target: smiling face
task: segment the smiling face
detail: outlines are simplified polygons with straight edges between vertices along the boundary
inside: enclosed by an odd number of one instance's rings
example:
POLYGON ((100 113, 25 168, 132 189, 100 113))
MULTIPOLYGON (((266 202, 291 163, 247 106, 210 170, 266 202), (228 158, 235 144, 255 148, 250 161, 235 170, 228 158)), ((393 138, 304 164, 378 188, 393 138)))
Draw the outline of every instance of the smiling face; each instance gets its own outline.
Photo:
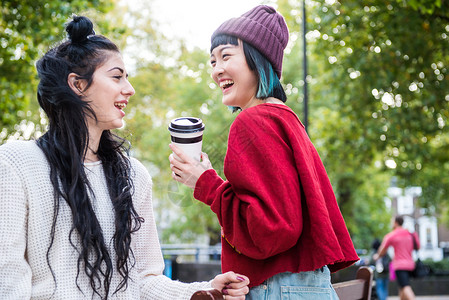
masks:
POLYGON ((97 120, 90 118, 88 120, 89 131, 97 130, 101 132, 104 130, 115 129, 123 126, 123 118, 126 114, 123 110, 127 105, 130 97, 136 92, 128 80, 128 75, 126 71, 122 57, 118 52, 107 51, 105 53, 108 57, 103 64, 98 67, 93 74, 93 80, 91 86, 86 89, 82 94, 84 100, 89 101, 91 107, 96 114, 97 120))
POLYGON ((240 107, 242 110, 252 106, 257 103, 256 95, 258 87, 257 75, 249 69, 244 53, 241 41, 240 40, 237 46, 232 44, 220 45, 213 49, 211 54, 212 76, 213 80, 218 84, 222 91, 223 94, 222 103, 228 106, 240 107))

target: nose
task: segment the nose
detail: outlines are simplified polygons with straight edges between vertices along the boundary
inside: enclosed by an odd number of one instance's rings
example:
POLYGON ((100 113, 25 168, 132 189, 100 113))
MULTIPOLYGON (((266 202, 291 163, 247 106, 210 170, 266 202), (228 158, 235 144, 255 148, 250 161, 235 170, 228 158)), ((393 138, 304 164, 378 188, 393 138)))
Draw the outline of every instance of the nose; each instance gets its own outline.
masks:
POLYGON ((224 73, 224 68, 222 64, 219 64, 218 61, 214 67, 213 67, 211 75, 213 79, 217 82, 218 77, 224 73))
POLYGON ((125 87, 124 87, 122 92, 123 94, 131 96, 135 94, 135 91, 131 83, 127 80, 126 83, 125 87))

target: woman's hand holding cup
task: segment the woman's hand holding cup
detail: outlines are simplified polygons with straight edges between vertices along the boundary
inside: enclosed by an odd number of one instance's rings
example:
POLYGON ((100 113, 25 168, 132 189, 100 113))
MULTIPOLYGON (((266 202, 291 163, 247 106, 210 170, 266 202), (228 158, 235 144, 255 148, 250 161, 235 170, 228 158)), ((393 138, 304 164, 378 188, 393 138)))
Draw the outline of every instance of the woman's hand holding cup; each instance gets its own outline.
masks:
POLYGON ((200 176, 207 170, 212 168, 211 163, 206 153, 201 152, 201 161, 198 161, 188 155, 178 147, 173 144, 168 145, 173 152, 169 157, 170 164, 170 168, 172 171, 172 178, 177 181, 182 183, 191 188, 195 188, 196 183, 200 176))

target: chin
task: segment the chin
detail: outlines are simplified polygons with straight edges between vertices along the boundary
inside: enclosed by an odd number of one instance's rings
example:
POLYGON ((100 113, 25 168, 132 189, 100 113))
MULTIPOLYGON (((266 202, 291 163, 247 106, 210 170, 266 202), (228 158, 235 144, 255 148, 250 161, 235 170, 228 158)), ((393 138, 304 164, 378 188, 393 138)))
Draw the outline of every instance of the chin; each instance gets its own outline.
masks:
POLYGON ((229 106, 236 106, 236 104, 231 101, 228 100, 224 97, 223 96, 222 102, 224 105, 229 106))
POLYGON ((121 125, 114 126, 113 130, 114 129, 121 129, 125 127, 125 124, 123 123, 119 124, 121 125))
POLYGON ((124 127, 125 125, 123 121, 119 122, 115 122, 111 124, 109 124, 111 125, 107 127, 109 127, 108 130, 120 129, 124 127))
POLYGON ((120 123, 120 125, 115 128, 117 129, 121 129, 125 127, 126 125, 125 121, 123 119, 120 123))

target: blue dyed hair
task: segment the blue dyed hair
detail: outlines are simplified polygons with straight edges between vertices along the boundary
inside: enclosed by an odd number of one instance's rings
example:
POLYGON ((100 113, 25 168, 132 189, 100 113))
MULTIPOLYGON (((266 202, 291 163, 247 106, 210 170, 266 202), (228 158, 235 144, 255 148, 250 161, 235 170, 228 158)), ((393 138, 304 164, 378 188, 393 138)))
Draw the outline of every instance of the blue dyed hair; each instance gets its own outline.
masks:
MULTIPOLYGON (((249 44, 242 40, 241 40, 247 64, 250 70, 254 71, 258 79, 258 89, 256 95, 257 99, 265 99, 271 97, 276 98, 286 103, 287 97, 278 77, 271 64, 266 57, 262 55, 259 51, 249 44)), ((217 46, 229 44, 238 46, 238 38, 234 36, 223 34, 216 36, 213 40, 211 45, 210 52, 212 52, 217 46)), ((239 109, 238 107, 230 107, 233 112, 239 109)))

